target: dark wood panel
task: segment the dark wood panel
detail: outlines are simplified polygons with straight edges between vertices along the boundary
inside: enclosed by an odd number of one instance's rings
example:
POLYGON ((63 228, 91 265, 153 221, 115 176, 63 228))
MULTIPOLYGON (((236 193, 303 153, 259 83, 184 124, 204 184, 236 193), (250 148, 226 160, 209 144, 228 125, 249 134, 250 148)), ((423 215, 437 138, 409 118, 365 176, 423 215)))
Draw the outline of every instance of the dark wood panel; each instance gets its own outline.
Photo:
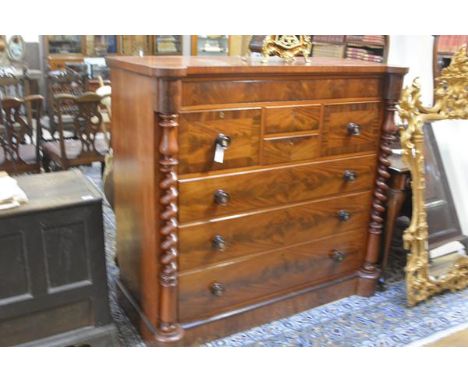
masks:
POLYGON ((0 236, 0 305, 3 299, 17 297, 31 292, 29 276, 29 265, 27 261, 25 241, 22 232, 12 232, 0 236))
POLYGON ((313 135, 307 135, 283 137, 267 138, 263 140, 262 159, 262 164, 269 164, 284 163, 314 159, 320 156, 320 137, 317 133, 313 135))
POLYGON ((48 285, 52 288, 90 279, 87 243, 84 221, 81 221, 59 226, 50 226, 42 227, 42 236, 48 279, 48 285))
POLYGON ((180 207, 179 212, 179 220, 183 223, 195 220, 211 218, 217 216, 243 212, 255 209, 309 200, 316 198, 365 190, 369 189, 375 176, 376 156, 372 154, 352 158, 340 159, 262 169, 219 175, 179 180, 180 207), (217 190, 223 190, 230 195, 230 201, 225 205, 220 205, 215 202, 214 195, 217 190), (355 180, 346 180, 344 176, 346 171, 352 172, 355 176, 355 180))
POLYGON ((291 288, 303 285, 310 285, 354 271, 360 266, 363 256, 367 232, 363 229, 360 231, 336 236, 315 242, 254 256, 234 263, 229 262, 199 271, 182 274, 180 278, 180 317, 182 321, 189 321, 202 318, 227 309, 232 309, 240 305, 246 305, 259 298, 278 293, 283 293, 291 288), (332 255, 334 250, 343 252, 344 258, 340 261, 335 260, 332 255), (218 294, 212 293, 215 283, 218 287, 218 294))
POLYGON ((381 79, 377 77, 365 78, 350 77, 352 78, 302 78, 294 79, 286 78, 275 80, 256 80, 252 79, 240 80, 212 80, 184 81, 182 89, 182 106, 209 105, 224 103, 283 101, 290 101, 355 97, 375 97, 381 95, 381 79))
POLYGON ((320 129, 321 109, 321 105, 310 105, 302 106, 289 106, 269 107, 265 108, 264 117, 264 130, 265 134, 301 131, 317 131, 320 129))
POLYGON ((361 193, 303 203, 276 209, 265 210, 255 213, 249 213, 211 220, 209 222, 181 225, 179 229, 180 242, 179 247, 180 253, 179 264, 182 271, 229 259, 236 257, 309 241, 334 234, 338 234, 367 226, 369 215, 371 192, 361 193), (221 235, 225 242, 224 250, 217 249, 213 244, 216 235, 221 235), (338 218, 338 214, 341 210, 350 212, 350 218, 346 221, 342 221, 338 218))
POLYGON ((10 346, 38 339, 38 333, 41 333, 39 338, 43 338, 61 333, 65 333, 74 329, 90 326, 94 324, 93 317, 92 305, 89 300, 85 300, 37 312, 32 312, 24 316, 0 321, 0 346, 10 346), (53 321, 53 325, 49 324, 53 321))
POLYGON ((378 147, 382 117, 382 104, 379 102, 369 102, 367 103, 349 103, 326 105, 324 109, 324 122, 322 140, 322 151, 323 155, 332 155, 365 151, 376 151, 378 147), (359 134, 357 135, 351 135, 349 126, 350 122, 356 124, 359 134))
POLYGON ((258 153, 261 113, 261 109, 204 111, 183 113, 180 115, 179 138, 180 155, 179 160, 179 170, 180 174, 203 171, 249 166, 258 164, 258 153), (217 138, 220 133, 230 137, 230 146, 225 150, 223 163, 214 162, 214 156, 217 138))

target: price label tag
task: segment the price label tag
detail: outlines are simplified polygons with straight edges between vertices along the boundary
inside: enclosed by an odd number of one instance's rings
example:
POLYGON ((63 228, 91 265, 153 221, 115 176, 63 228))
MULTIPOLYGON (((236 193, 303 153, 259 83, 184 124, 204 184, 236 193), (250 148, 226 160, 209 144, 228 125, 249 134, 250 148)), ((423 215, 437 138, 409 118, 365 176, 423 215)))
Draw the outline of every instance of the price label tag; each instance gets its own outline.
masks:
POLYGON ((214 157, 214 162, 221 163, 225 162, 224 161, 224 154, 225 148, 219 144, 216 144, 215 152, 214 157))

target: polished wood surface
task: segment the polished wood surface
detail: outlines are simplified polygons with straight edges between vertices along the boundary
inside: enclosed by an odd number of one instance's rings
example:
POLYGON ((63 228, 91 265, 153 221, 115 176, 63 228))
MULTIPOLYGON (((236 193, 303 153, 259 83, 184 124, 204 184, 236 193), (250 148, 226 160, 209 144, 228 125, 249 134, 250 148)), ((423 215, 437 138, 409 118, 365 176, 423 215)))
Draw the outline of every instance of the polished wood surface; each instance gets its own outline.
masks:
POLYGON ((365 151, 376 151, 378 146, 378 139, 382 116, 381 109, 381 103, 377 102, 367 103, 348 103, 329 105, 325 105, 324 116, 323 151, 325 155, 329 155, 365 151), (348 128, 349 123, 356 124, 356 135, 353 135, 348 128))
POLYGON ((258 164, 258 152, 261 110, 257 108, 244 110, 227 110, 181 113, 180 118, 180 128, 179 143, 180 147, 179 164, 179 170, 181 174, 193 172, 208 171, 219 169, 241 167, 258 164), (229 137, 231 141, 229 147, 225 150, 223 163, 214 162, 216 140, 219 134, 223 134, 229 137))
POLYGON ((320 105, 302 105, 300 106, 289 106, 267 107, 265 111, 265 116, 264 120, 265 125, 264 130, 265 134, 290 132, 301 131, 316 131, 320 129, 321 109, 320 105))
POLYGON ((364 229, 343 235, 336 235, 330 238, 282 249, 259 254, 234 262, 227 262, 218 264, 200 271, 182 272, 180 276, 180 295, 179 299, 180 319, 184 322, 208 317, 226 310, 231 310, 244 305, 248 305, 258 298, 284 292, 291 288, 303 285, 312 285, 357 270, 362 262, 364 245, 367 233, 364 229), (219 283, 224 290, 215 295, 212 289, 214 283, 219 283), (341 251, 344 257, 341 261, 333 258, 333 251, 341 251))
POLYGON ((212 219, 208 222, 200 222, 184 224, 179 227, 180 242, 179 246, 181 255, 179 260, 181 271, 211 263, 253 253, 291 245, 328 236, 345 232, 365 226, 369 215, 370 197, 370 192, 369 192, 311 202, 304 202, 299 204, 281 208, 267 209, 257 213, 248 213, 230 216, 226 218, 212 219), (213 239, 217 235, 221 235, 226 242, 226 248, 221 251, 213 247, 213 239), (347 211, 350 215, 349 220, 341 221, 338 214, 341 211, 347 211))
POLYGON ((357 292, 365 296, 375 290, 380 233, 379 220, 384 210, 381 194, 385 187, 387 145, 394 127, 389 123, 406 69, 349 60, 313 60, 309 66, 296 62, 290 65, 274 60, 265 65, 232 57, 151 57, 131 58, 109 58, 113 88, 113 112, 120 115, 112 130, 116 141, 117 178, 116 193, 118 260, 121 271, 121 291, 136 311, 144 339, 155 345, 195 344, 205 339, 223 335, 357 292), (222 160, 214 161, 216 145, 224 147, 222 160), (387 134, 380 143, 382 127, 387 134))
POLYGON ((375 175, 375 166, 376 154, 346 158, 291 165, 258 168, 254 170, 248 170, 225 174, 201 175, 194 177, 179 179, 179 186, 180 199, 179 206, 179 219, 181 223, 194 220, 205 219, 263 208, 305 201, 323 197, 366 190, 370 188, 375 175), (219 205, 214 200, 214 195, 217 190, 223 190, 230 194, 230 201, 225 205, 219 205), (351 179, 345 178, 346 171, 352 172, 355 178, 351 179))

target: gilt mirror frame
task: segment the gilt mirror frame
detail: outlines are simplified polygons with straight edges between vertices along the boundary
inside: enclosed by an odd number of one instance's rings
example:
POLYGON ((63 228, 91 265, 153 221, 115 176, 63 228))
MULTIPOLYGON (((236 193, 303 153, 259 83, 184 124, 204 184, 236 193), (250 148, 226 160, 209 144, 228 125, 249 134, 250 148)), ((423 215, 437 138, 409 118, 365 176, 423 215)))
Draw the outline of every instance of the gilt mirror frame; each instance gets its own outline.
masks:
POLYGON ((401 145, 403 150, 403 159, 409 167, 412 177, 413 211, 410 225, 403 235, 404 247, 408 251, 407 264, 405 269, 406 275, 407 303, 412 306, 438 293, 447 290, 453 291, 460 290, 468 286, 468 258, 463 258, 454 263, 448 272, 439 278, 430 277, 429 266, 428 225, 425 204, 425 171, 423 127, 425 123, 443 120, 468 120, 468 61, 466 44, 455 53, 449 66, 441 71, 440 76, 435 79, 435 101, 433 107, 426 107, 422 105, 421 96, 421 90, 418 79, 414 80, 411 86, 404 88, 398 107, 400 118, 403 124, 400 128, 401 145))

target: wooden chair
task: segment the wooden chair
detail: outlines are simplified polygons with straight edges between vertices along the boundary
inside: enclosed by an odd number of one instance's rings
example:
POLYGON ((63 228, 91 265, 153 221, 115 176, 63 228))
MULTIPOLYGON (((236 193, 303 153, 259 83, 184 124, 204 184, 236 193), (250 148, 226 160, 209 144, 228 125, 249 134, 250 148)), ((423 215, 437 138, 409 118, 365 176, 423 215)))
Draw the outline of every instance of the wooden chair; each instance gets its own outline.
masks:
MULTIPOLYGON (((8 97, 13 98, 17 98, 21 99, 25 97, 30 95, 30 81, 27 73, 27 69, 23 69, 23 74, 20 79, 10 71, 4 70, 0 70, 0 111, 1 107, 2 99, 8 97)), ((3 125, 4 115, 3 110, 0 114, 0 131, 4 129, 3 125)))
POLYGON ((88 92, 79 97, 68 94, 57 95, 54 100, 57 106, 58 116, 58 129, 59 139, 54 141, 42 141, 43 161, 44 169, 50 172, 52 161, 58 168, 65 169, 82 165, 89 165, 95 162, 100 162, 104 172, 105 163, 105 157, 109 150, 109 146, 105 139, 102 127, 102 116, 99 109, 101 101, 101 97, 95 93, 88 92), (71 112, 73 133, 76 138, 70 139, 66 139, 64 132, 63 109, 61 105, 65 103, 72 106, 67 112, 71 112))
POLYGON ((3 132, 0 132, 0 170, 8 172, 9 174, 32 173, 39 173, 41 170, 41 160, 39 143, 41 140, 42 131, 41 124, 41 114, 43 102, 43 97, 39 95, 32 95, 23 99, 10 97, 3 98, 1 107, 4 115, 3 128, 3 132), (26 116, 33 114, 30 112, 34 109, 35 128, 31 119, 26 116))
POLYGON ((69 94, 75 96, 80 96, 86 92, 87 84, 87 80, 85 75, 69 69, 66 70, 54 71, 49 72, 47 78, 47 108, 49 119, 49 130, 53 139, 57 131, 59 111, 62 115, 65 130, 69 131, 73 130, 72 123, 72 115, 76 113, 76 105, 72 102, 62 102, 58 111, 58 107, 55 102, 55 96, 62 94, 69 94))

